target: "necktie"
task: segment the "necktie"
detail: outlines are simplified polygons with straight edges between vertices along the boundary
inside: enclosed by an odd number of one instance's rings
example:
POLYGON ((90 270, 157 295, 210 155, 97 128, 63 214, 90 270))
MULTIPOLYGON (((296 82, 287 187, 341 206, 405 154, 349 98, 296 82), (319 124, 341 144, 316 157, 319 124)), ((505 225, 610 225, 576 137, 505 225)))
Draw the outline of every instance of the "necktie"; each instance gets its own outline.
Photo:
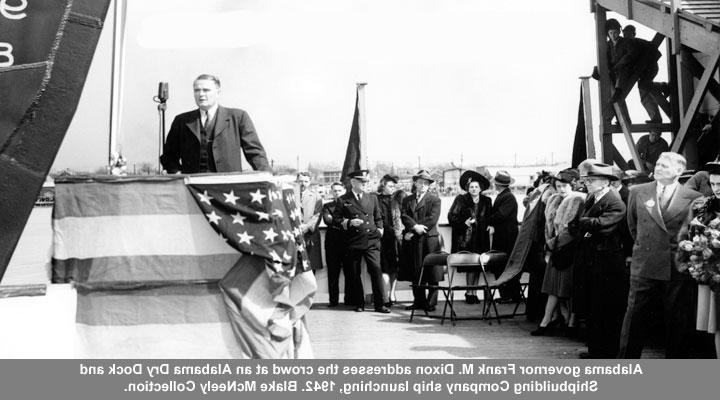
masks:
POLYGON ((201 121, 202 127, 205 131, 206 129, 208 124, 209 116, 207 111, 201 111, 201 121))
POLYGON ((660 204, 663 210, 667 209, 669 202, 670 198, 669 194, 670 190, 669 190, 668 186, 664 186, 660 196, 660 204))
POLYGON ((587 210, 588 210, 594 205, 595 201, 595 196, 593 195, 591 195, 586 202, 584 207, 586 211, 587 210))

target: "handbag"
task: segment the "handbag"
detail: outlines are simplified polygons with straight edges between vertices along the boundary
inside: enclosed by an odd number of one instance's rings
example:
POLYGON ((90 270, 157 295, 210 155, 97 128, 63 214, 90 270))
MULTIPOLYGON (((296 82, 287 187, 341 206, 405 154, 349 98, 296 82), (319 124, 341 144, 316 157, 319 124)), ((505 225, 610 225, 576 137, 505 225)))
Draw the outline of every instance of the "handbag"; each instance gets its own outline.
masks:
POLYGON ((569 267, 574 264, 577 247, 576 241, 573 241, 564 245, 551 250, 550 258, 552 262, 552 267, 558 270, 563 270, 569 267))
MULTIPOLYGON (((466 227, 464 234, 460 239, 458 244, 460 249, 466 250, 470 248, 475 224, 466 227)), ((476 218, 474 211, 470 210, 470 218, 476 218)))

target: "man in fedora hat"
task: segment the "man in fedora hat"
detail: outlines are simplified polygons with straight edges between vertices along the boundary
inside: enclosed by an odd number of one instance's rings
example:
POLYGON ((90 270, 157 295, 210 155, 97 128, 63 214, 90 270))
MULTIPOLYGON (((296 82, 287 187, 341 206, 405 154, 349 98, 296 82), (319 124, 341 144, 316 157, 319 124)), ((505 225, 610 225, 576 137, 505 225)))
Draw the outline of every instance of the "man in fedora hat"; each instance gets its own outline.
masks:
POLYGON ((345 261, 351 274, 351 304, 355 307, 355 311, 360 312, 364 310, 364 291, 361 278, 361 260, 365 260, 367 270, 371 278, 374 305, 375 311, 382 313, 390 313, 389 309, 384 306, 383 298, 384 288, 380 265, 380 243, 383 233, 383 221, 380 206, 376 196, 366 191, 366 187, 369 180, 367 169, 350 172, 349 176, 352 189, 340 197, 340 201, 333 215, 333 222, 337 225, 342 227, 345 232, 347 251, 345 261))
POLYGON ((625 217, 626 208, 617 191, 611 189, 610 183, 619 179, 612 166, 600 163, 595 163, 587 166, 581 176, 588 190, 588 197, 585 203, 580 218, 568 228, 582 238, 576 265, 582 266, 576 271, 585 290, 579 294, 584 298, 588 323, 588 352, 579 354, 581 358, 613 358, 617 355, 619 339, 626 297, 623 283, 626 278, 624 268, 625 262, 622 252, 622 240, 621 223, 625 217))
MULTIPOLYGON (((401 219, 405 229, 405 243, 409 251, 403 253, 409 259, 403 260, 404 267, 412 270, 415 284, 419 279, 424 257, 430 253, 441 249, 437 227, 441 211, 441 201, 439 197, 428 191, 430 184, 434 182, 429 172, 421 169, 413 178, 415 189, 415 193, 406 197, 402 202, 401 219)), ((413 288, 413 304, 406 308, 434 311, 437 300, 437 291, 432 290, 426 295, 424 288, 413 288)), ((437 285, 438 281, 426 281, 427 276, 423 276, 423 282, 432 285, 437 285)))
MULTIPOLYGON (((515 182, 507 170, 497 171, 492 181, 497 191, 497 195, 488 216, 488 230, 491 236, 492 249, 502 252, 510 255, 515 244, 518 234, 518 204, 516 199, 509 186, 515 182)), ((520 293, 520 274, 500 287, 500 302, 517 302, 521 298, 520 293)), ((501 276, 502 270, 491 271, 497 276, 501 276)))
POLYGON ((661 154, 655 166, 654 173, 655 181, 630 187, 627 217, 630 232, 635 241, 630 268, 631 274, 627 308, 623 322, 619 354, 619 358, 640 358, 649 329, 656 320, 664 319, 666 331, 666 358, 685 358, 690 355, 695 315, 693 302, 696 286, 689 276, 680 273, 676 270, 675 255, 678 245, 678 235, 691 204, 701 194, 678 184, 679 177, 686 166, 685 158, 677 153, 667 152, 661 154), (662 304, 663 317, 654 312, 656 304, 662 304))

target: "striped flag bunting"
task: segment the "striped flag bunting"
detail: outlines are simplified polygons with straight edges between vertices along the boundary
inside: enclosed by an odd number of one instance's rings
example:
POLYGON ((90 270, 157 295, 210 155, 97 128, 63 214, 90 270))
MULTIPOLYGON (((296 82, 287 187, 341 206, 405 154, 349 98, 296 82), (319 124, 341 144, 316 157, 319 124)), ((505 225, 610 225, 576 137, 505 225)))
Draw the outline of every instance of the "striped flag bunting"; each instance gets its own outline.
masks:
POLYGON ((53 218, 53 281, 73 282, 77 290, 77 321, 81 357, 122 358, 280 358, 313 357, 303 315, 310 309, 316 286, 314 277, 302 264, 302 242, 286 233, 292 230, 293 198, 276 198, 280 185, 269 181, 270 175, 251 174, 191 177, 117 178, 113 177, 69 178, 56 180, 56 200, 53 218), (240 195, 234 204, 213 202, 216 198, 226 200, 221 193, 240 195), (250 193, 274 193, 272 201, 266 197, 254 204, 250 193), (197 205, 205 203, 197 194, 212 196, 208 210, 197 205), (249 238, 250 244, 239 242, 238 232, 258 238, 249 238), (286 241, 262 231, 285 232, 286 241), (243 224, 233 223, 232 215, 244 217, 243 224), (261 218, 258 212, 270 214, 261 218))

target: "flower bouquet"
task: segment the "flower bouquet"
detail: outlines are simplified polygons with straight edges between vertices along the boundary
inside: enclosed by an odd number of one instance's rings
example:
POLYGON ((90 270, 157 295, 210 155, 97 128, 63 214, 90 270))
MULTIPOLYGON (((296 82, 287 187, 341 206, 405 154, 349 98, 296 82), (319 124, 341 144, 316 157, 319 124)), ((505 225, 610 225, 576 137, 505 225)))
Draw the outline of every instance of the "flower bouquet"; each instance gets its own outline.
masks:
POLYGON ((708 284, 713 291, 720 291, 720 219, 716 218, 712 220, 706 225, 701 222, 698 218, 694 218, 690 223, 687 238, 678 243, 678 258, 677 267, 680 272, 688 272, 699 284, 708 284))

